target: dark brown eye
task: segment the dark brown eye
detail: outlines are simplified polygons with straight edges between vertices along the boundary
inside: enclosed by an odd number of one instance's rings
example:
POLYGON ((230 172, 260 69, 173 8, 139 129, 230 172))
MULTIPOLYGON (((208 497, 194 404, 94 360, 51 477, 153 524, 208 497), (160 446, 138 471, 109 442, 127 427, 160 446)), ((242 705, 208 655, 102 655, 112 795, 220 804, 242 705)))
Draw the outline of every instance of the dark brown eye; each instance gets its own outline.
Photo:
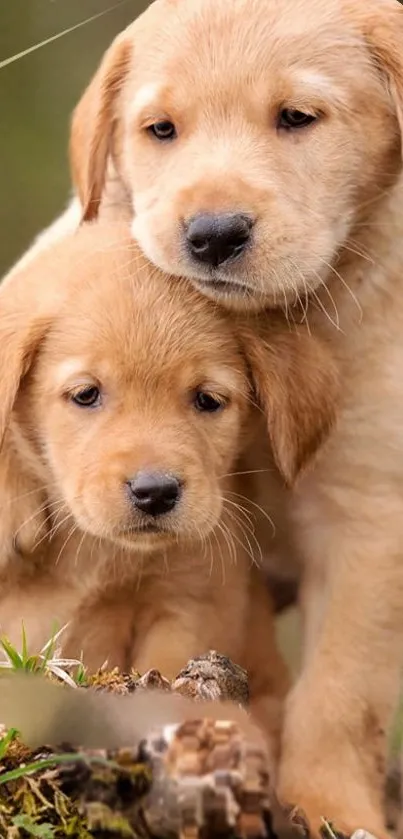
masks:
POLYGON ((202 391, 197 391, 195 395, 194 402, 195 407, 199 412, 203 412, 214 413, 220 410, 224 407, 224 400, 218 398, 206 392, 202 391))
POLYGON ((71 395, 71 401, 79 407, 86 408, 98 407, 101 403, 101 394, 99 388, 94 385, 89 385, 71 395))
POLYGON ((317 118, 315 115, 306 113, 298 110, 285 108, 281 112, 279 118, 278 126, 287 130, 294 130, 306 127, 315 122, 317 118))
POLYGON ((171 121, 167 120, 161 120, 149 126, 149 132, 155 136, 158 140, 163 141, 169 141, 175 139, 176 135, 176 130, 174 125, 171 121))

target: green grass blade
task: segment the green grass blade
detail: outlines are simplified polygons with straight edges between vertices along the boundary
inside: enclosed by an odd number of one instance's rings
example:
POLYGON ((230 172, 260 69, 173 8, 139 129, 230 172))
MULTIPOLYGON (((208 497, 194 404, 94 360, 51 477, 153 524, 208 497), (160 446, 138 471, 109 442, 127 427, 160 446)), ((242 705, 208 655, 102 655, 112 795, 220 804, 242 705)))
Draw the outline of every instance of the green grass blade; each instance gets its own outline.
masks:
POLYGON ((19 733, 16 728, 10 728, 5 735, 1 738, 0 743, 0 762, 6 755, 9 747, 12 742, 18 737, 19 733))
POLYGON ((0 644, 6 654, 14 669, 23 669, 23 661, 20 655, 7 638, 4 635, 0 640, 0 644))
POLYGON ((22 621, 22 649, 21 654, 22 660, 24 667, 28 657, 28 652, 26 635, 24 623, 22 621))
POLYGON ((110 768, 119 769, 117 764, 104 758, 96 757, 90 757, 84 753, 67 753, 58 755, 54 755, 48 758, 40 759, 0 774, 0 786, 49 768, 53 768, 61 764, 82 761, 90 765, 94 764, 110 768))

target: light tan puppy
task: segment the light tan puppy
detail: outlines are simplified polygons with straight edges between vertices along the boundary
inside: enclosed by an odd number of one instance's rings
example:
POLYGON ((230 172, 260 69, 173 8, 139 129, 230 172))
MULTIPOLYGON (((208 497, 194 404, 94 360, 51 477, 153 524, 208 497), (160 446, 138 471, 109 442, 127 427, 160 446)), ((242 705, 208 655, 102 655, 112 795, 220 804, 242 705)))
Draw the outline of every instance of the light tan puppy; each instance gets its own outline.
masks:
POLYGON ((303 318, 331 343, 344 371, 344 404, 339 425, 313 473, 302 482, 295 499, 296 539, 306 561, 304 596, 306 636, 304 673, 290 700, 285 728, 279 794, 303 807, 316 828, 324 814, 349 831, 360 826, 382 833, 381 796, 387 730, 397 698, 403 646, 403 533, 401 507, 403 488, 403 358, 401 133, 403 125, 403 10, 397 0, 303 0, 235 0, 175 2, 160 0, 116 40, 75 112, 71 145, 73 173, 86 218, 94 217, 102 197, 108 159, 121 181, 121 204, 133 207, 132 232, 147 255, 164 269, 190 277, 204 292, 235 308, 285 305, 291 318, 303 318))
POLYGON ((37 649, 48 639, 55 622, 71 624, 65 642, 65 654, 83 657, 91 671, 103 663, 143 671, 154 666, 172 678, 189 658, 215 647, 248 669, 255 714, 266 726, 278 725, 280 705, 288 685, 285 668, 275 649, 272 614, 253 541, 253 520, 243 493, 239 456, 267 427, 275 458, 286 481, 292 482, 327 433, 333 419, 337 389, 336 368, 324 348, 303 330, 292 335, 281 320, 259 333, 259 320, 242 317, 238 322, 183 281, 163 275, 146 261, 124 226, 96 223, 52 246, 0 290, 0 347, 1 531, 15 537, 2 545, 0 593, 0 629, 18 643, 22 620, 30 643, 37 649), (25 519, 16 531, 15 511, 22 502, 25 519))
MULTIPOLYGON (((73 174, 86 219, 95 216, 99 203, 113 213, 118 205, 133 216, 132 232, 149 258, 170 272, 186 275, 205 292, 233 308, 284 305, 291 319, 306 318, 312 331, 324 335, 342 364, 344 387, 341 419, 315 470, 300 484, 293 510, 297 543, 305 561, 304 606, 306 621, 306 660, 303 675, 291 699, 285 727, 280 794, 303 807, 316 828, 324 814, 349 832, 360 826, 382 833, 381 794, 387 731, 398 693, 403 645, 403 530, 401 508, 403 489, 403 305, 401 291, 403 271, 403 202, 401 180, 403 109, 403 8, 394 0, 160 0, 114 42, 74 115, 71 148, 73 174)), ((80 211, 77 202, 62 224, 75 224, 80 211)))

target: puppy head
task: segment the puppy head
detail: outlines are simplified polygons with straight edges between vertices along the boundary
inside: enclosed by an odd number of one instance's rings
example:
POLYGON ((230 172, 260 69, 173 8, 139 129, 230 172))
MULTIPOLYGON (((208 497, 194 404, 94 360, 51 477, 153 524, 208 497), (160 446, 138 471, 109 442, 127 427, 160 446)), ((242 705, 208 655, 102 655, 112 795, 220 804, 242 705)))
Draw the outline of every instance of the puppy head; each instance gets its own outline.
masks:
POLYGON ((221 517, 225 479, 239 455, 252 420, 254 398, 268 418, 268 431, 278 465, 288 483, 292 483, 327 431, 333 417, 335 403, 334 368, 326 353, 309 336, 289 333, 283 326, 234 319, 191 287, 186 281, 166 276, 148 264, 126 232, 97 224, 83 226, 76 235, 41 254, 24 275, 17 276, 0 291, 0 394, 1 416, 0 435, 11 421, 17 439, 33 471, 47 487, 53 502, 60 502, 83 531, 143 550, 165 546, 179 539, 196 539, 206 537, 221 517), (40 277, 41 288, 51 288, 36 309, 33 290, 40 277))
POLYGON ((403 98, 403 10, 398 0, 327 0, 278 0, 212 0, 181 2, 157 0, 112 46, 74 114, 71 144, 73 171, 87 219, 97 213, 109 154, 132 196, 134 215, 132 233, 149 259, 164 270, 191 278, 203 292, 237 308, 257 308, 303 297, 334 274, 333 263, 348 244, 356 223, 361 225, 400 171, 403 98))

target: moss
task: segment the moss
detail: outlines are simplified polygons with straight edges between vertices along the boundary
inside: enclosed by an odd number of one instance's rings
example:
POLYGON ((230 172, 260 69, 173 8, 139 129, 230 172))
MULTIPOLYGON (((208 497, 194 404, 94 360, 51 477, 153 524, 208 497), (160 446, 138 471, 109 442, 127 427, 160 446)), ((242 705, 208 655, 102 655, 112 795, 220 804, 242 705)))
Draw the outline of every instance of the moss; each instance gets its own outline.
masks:
MULTIPOLYGON (((151 778, 148 767, 141 765, 129 765, 125 760, 122 768, 115 761, 110 767, 96 768, 93 772, 88 766, 82 767, 78 761, 73 775, 70 767, 67 777, 63 767, 47 769, 36 776, 25 776, 0 787, 0 835, 9 839, 19 839, 28 835, 43 837, 40 828, 44 829, 43 838, 59 839, 66 836, 75 839, 89 839, 100 834, 114 839, 123 839, 140 835, 134 829, 144 792, 150 789, 151 778), (68 792, 63 791, 64 786, 68 787, 68 792)), ((35 755, 30 755, 30 759, 35 759, 35 755)))
MULTIPOLYGON (((80 753, 68 746, 56 752, 48 748, 32 751, 24 745, 15 733, 8 732, 0 741, 0 839, 26 839, 30 836, 42 839, 60 839, 65 836, 74 839, 131 839, 146 834, 132 825, 142 825, 141 806, 143 798, 150 790, 152 778, 150 766, 139 761, 137 750, 123 749, 114 752, 80 753)), ((128 693, 133 677, 121 677, 117 670, 110 673, 95 674, 93 687, 120 693, 128 693)))
POLYGON ((44 782, 43 778, 26 777, 3 787, 0 793, 0 835, 12 839, 22 839, 28 836, 36 836, 42 839, 58 839, 64 837, 71 837, 71 839, 92 839, 86 821, 79 812, 75 803, 58 789, 56 782, 44 782))
POLYGON ((134 830, 130 825, 128 819, 121 814, 113 812, 108 806, 98 802, 93 802, 88 806, 86 816, 88 825, 91 831, 101 831, 124 838, 128 837, 130 839, 136 836, 134 830))
POLYGON ((120 695, 125 695, 133 692, 136 688, 136 684, 140 677, 138 673, 123 674, 116 668, 111 671, 106 671, 101 669, 93 675, 87 677, 86 686, 99 690, 105 690, 120 695))

